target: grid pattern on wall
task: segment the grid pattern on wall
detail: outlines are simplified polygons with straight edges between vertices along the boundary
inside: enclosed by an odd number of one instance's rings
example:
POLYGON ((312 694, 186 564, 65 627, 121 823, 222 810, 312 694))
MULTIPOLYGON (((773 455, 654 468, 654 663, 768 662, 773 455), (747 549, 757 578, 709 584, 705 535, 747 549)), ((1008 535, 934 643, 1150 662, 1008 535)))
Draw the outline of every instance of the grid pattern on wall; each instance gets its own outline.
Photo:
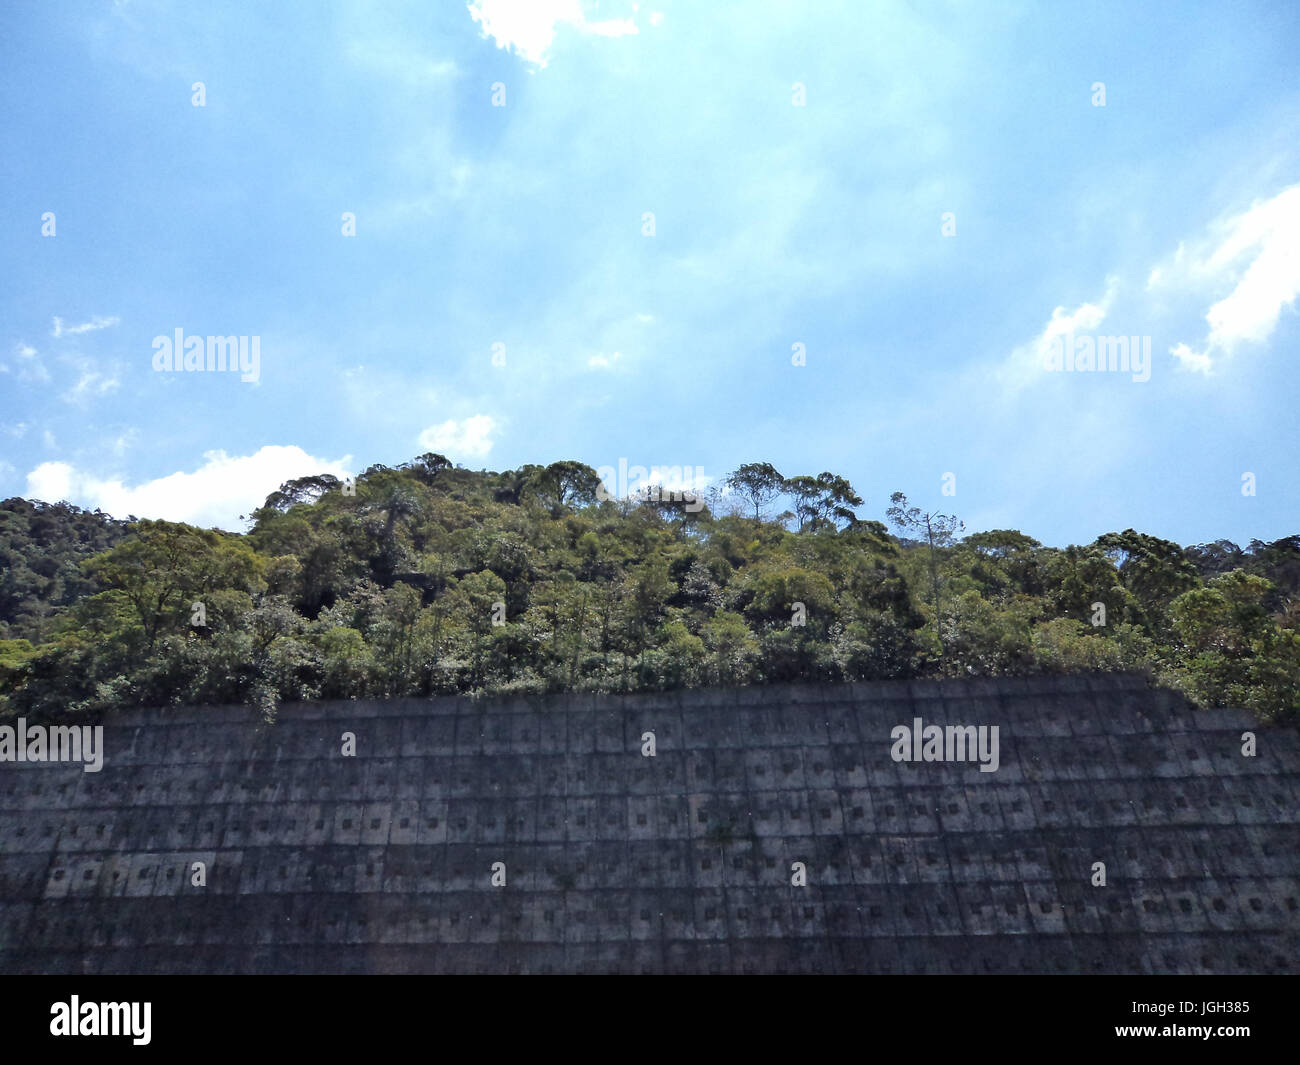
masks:
POLYGON ((1295 972, 1300 965, 1300 746, 1295 731, 1261 728, 1241 711, 1193 711, 1177 696, 1122 674, 1079 677, 798 686, 476 702, 461 698, 284 706, 272 725, 232 706, 129 713, 105 728, 103 771, 85 774, 79 765, 0 763, 0 972, 828 972, 937 973, 1295 972), (891 729, 923 724, 999 726, 999 769, 984 773, 975 762, 895 762, 891 729), (1256 732, 1257 755, 1242 756, 1242 732, 1256 732), (343 756, 344 732, 355 735, 355 757, 343 756))

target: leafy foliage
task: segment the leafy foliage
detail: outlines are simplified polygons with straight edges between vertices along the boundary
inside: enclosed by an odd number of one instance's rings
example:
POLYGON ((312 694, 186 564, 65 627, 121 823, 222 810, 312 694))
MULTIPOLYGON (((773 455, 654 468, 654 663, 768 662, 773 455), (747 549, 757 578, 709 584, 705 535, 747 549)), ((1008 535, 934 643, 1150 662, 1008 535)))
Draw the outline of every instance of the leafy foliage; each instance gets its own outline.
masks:
POLYGON ((287 482, 254 512, 246 535, 159 521, 119 521, 70 506, 13 500, 0 504, 0 714, 97 714, 130 705, 245 702, 271 713, 279 700, 419 696, 444 693, 659 690, 696 685, 1132 669, 1177 685, 1200 702, 1247 706, 1268 720, 1295 717, 1300 701, 1300 536, 1241 548, 1226 541, 1186 548, 1129 530, 1059 550, 1011 529, 966 535, 957 517, 924 511, 896 492, 885 511, 901 535, 857 514, 863 502, 846 479, 827 472, 786 478, 768 463, 742 465, 704 507, 672 507, 660 499, 604 499, 595 470, 576 461, 476 473, 429 453, 397 467, 372 466, 351 484, 323 475, 287 482), (783 499, 791 509, 767 519, 783 499))

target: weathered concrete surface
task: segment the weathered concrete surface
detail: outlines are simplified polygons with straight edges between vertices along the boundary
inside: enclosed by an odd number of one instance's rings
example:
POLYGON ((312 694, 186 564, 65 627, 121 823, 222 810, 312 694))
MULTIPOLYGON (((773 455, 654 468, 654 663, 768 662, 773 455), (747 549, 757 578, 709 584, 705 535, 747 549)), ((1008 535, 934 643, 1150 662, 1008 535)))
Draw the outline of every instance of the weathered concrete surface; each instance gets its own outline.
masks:
POLYGON ((480 703, 457 699, 284 707, 271 727, 237 707, 137 712, 105 729, 105 767, 0 763, 0 971, 11 972, 1294 972, 1300 969, 1300 745, 1294 732, 1258 728, 1241 712, 1194 713, 1171 693, 1146 690, 1134 677, 1104 677, 792 687, 480 703), (974 763, 895 763, 889 731, 918 717, 928 724, 999 725, 1000 770, 982 774, 974 763), (1241 733, 1258 732, 1258 757, 1242 757, 1241 733), (792 887, 792 862, 806 863, 807 887, 792 887), (1106 863, 1107 887, 1091 886, 1093 862, 1106 863), (193 862, 206 863, 207 886, 191 885, 193 862), (655 732, 657 756, 642 757, 642 734, 655 732), (343 732, 356 734, 356 757, 341 756, 343 732), (495 862, 505 863, 506 886, 491 886, 495 862))

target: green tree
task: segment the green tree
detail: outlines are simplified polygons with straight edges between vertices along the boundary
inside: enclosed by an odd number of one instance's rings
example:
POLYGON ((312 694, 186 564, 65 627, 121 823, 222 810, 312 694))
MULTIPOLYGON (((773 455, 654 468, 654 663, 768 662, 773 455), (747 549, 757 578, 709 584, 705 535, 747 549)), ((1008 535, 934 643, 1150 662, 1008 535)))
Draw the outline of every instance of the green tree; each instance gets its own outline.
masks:
POLYGON ((147 647, 151 649, 162 631, 188 625, 193 603, 220 587, 251 591, 257 588, 265 561, 239 538, 211 530, 201 530, 188 525, 161 521, 143 520, 134 524, 131 536, 117 546, 86 561, 85 571, 106 588, 122 590, 136 611, 147 647))
POLYGON ((762 508, 786 491, 786 481, 770 462, 744 464, 726 478, 725 484, 749 502, 754 508, 755 521, 761 520, 762 508))
POLYGON ((748 676, 749 669, 759 652, 759 644, 741 615, 724 611, 719 613, 706 624, 704 638, 713 655, 714 676, 718 683, 725 685, 740 683, 748 676))
POLYGON ((598 474, 591 467, 576 461, 566 460, 553 463, 543 468, 535 468, 525 484, 542 505, 548 509, 552 517, 558 517, 568 508, 595 504, 601 483, 598 474))
POLYGON ((913 533, 923 538, 927 547, 935 621, 935 632, 942 644, 938 552, 956 543, 958 533, 964 531, 965 525, 953 516, 932 512, 923 512, 917 507, 909 507, 907 498, 903 493, 895 491, 891 496, 891 504, 886 514, 900 532, 913 533))

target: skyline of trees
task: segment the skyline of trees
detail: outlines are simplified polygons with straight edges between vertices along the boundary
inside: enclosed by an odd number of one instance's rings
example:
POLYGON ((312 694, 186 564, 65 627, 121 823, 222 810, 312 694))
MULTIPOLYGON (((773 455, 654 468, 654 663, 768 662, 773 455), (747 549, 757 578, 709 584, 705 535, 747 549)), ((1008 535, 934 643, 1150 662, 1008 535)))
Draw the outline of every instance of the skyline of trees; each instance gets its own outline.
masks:
POLYGON ((348 486, 328 474, 286 482, 253 513, 247 533, 229 533, 158 520, 121 521, 71 506, 12 499, 0 504, 0 715, 100 714, 122 706, 244 702, 267 711, 285 700, 442 694, 660 690, 684 686, 1135 669, 1201 703, 1244 706, 1267 720, 1294 720, 1300 703, 1300 535, 1241 547, 1223 540, 1187 548, 1127 528, 1085 544, 1053 549, 1016 530, 966 531, 957 516, 923 511, 897 491, 884 509, 896 531, 858 514, 864 502, 845 479, 829 472, 785 478, 769 462, 743 465, 700 507, 675 506, 653 497, 601 501, 596 471, 573 461, 500 472, 466 470, 431 452, 395 468, 373 465, 348 486))

